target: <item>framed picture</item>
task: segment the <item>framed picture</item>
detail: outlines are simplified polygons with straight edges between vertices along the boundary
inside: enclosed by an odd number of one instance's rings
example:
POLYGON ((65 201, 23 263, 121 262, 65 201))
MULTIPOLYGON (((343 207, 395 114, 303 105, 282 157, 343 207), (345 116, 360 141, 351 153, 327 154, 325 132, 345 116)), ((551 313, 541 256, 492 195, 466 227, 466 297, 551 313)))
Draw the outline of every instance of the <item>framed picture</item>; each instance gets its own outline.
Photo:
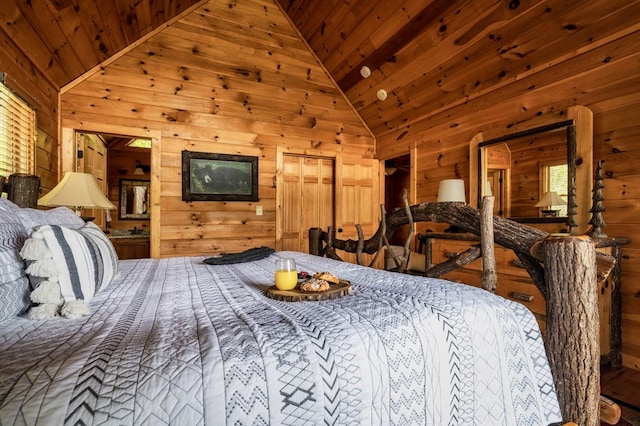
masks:
POLYGON ((182 154, 182 201, 258 201, 258 157, 185 151, 182 154))

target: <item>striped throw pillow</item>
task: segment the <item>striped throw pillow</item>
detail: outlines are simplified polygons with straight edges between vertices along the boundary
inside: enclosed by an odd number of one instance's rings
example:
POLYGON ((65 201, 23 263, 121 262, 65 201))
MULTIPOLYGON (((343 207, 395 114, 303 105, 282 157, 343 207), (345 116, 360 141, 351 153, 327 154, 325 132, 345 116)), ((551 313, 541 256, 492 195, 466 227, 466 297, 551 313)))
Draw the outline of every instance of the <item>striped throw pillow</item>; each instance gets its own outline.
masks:
MULTIPOLYGON (((88 302, 102 288, 109 284, 117 272, 117 257, 114 247, 98 226, 90 222, 79 229, 72 229, 57 225, 45 225, 38 227, 27 241, 21 253, 28 263, 27 272, 30 276, 34 289, 31 295, 32 302, 43 304, 54 305, 61 309, 62 315, 73 318, 88 313, 88 302), (59 293, 54 291, 55 283, 59 284, 59 293), (72 303, 75 301, 84 301, 83 304, 72 303)), ((32 318, 41 319, 45 317, 31 314, 32 318)), ((47 310, 47 317, 53 311, 47 310)), ((48 309, 54 309, 50 305, 48 309)))

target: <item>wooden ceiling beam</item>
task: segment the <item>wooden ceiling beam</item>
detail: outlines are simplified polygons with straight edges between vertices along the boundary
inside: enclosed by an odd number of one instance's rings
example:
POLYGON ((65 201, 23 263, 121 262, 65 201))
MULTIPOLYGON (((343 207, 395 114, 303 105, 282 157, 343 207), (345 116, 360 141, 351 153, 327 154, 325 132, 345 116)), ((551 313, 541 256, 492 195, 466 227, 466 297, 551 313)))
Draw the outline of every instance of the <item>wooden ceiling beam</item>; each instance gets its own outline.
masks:
POLYGON ((431 22, 438 18, 453 6, 449 1, 433 1, 412 19, 390 39, 374 52, 362 60, 337 83, 341 89, 346 92, 361 80, 360 70, 362 66, 366 65, 372 70, 379 67, 385 63, 392 61, 396 53, 401 50, 419 36, 424 28, 429 26, 431 22))

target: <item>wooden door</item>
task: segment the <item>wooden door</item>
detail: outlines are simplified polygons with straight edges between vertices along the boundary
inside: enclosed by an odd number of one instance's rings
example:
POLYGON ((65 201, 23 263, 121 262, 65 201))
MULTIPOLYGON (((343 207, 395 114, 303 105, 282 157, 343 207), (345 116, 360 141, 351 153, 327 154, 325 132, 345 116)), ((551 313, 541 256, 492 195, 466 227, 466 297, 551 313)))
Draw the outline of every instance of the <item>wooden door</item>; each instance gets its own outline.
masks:
MULTIPOLYGON (((76 133, 76 140, 78 152, 82 152, 82 158, 78 158, 78 171, 91 174, 95 177, 104 194, 107 195, 107 148, 103 140, 99 135, 82 133, 76 133)), ((104 229, 106 220, 104 210, 84 210, 82 216, 90 216, 96 218, 92 221, 100 227, 104 229)))
MULTIPOLYGON (((336 170, 336 215, 337 239, 358 239, 356 224, 361 224, 365 240, 370 238, 378 228, 380 217, 380 204, 383 202, 380 195, 380 164, 379 160, 344 157, 337 159, 336 170)), ((355 254, 340 252, 339 254, 344 260, 355 263, 355 254)), ((368 265, 373 256, 363 256, 363 261, 368 265)), ((380 262, 376 267, 383 267, 380 262)))
POLYGON ((304 252, 308 252, 308 230, 312 227, 320 227, 324 229, 334 224, 334 160, 330 158, 312 157, 289 154, 283 154, 281 167, 280 194, 278 198, 279 226, 279 237, 276 242, 276 247, 280 250, 292 250, 304 252))

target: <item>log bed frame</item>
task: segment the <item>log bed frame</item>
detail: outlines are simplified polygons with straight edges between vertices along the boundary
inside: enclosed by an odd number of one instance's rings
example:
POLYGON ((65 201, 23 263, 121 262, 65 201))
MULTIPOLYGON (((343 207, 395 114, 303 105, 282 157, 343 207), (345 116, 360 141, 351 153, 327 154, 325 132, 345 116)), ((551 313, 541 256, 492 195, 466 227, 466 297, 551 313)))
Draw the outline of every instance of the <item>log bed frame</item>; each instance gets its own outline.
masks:
MULTIPOLYGON (((362 264, 362 253, 374 255, 372 264, 376 261, 383 246, 388 246, 388 239, 399 226, 410 225, 410 232, 405 244, 405 254, 413 237, 415 222, 437 222, 450 224, 466 232, 481 236, 481 245, 476 246, 428 270, 426 276, 437 277, 467 264, 483 256, 482 287, 489 291, 495 291, 496 279, 493 242, 513 251, 521 262, 544 297, 547 311, 547 322, 544 342, 555 384, 563 419, 585 426, 599 425, 601 415, 610 408, 604 404, 600 395, 600 361, 597 281, 606 278, 615 263, 615 258, 596 251, 596 242, 587 236, 555 235, 500 217, 492 216, 494 197, 483 197, 480 211, 459 203, 425 203, 409 206, 404 195, 405 206, 386 215, 382 205, 382 217, 379 228, 371 238, 365 240, 360 226, 356 224, 358 241, 336 239, 331 227, 326 231, 316 228, 309 229, 309 250, 311 254, 342 260, 336 253, 335 248, 356 254, 357 263, 362 264)), ((404 256, 404 261, 396 263, 400 272, 405 269, 408 256, 404 256)), ((629 243, 629 239, 616 239, 617 245, 629 243)), ((619 406, 616 413, 619 419, 619 406)))

